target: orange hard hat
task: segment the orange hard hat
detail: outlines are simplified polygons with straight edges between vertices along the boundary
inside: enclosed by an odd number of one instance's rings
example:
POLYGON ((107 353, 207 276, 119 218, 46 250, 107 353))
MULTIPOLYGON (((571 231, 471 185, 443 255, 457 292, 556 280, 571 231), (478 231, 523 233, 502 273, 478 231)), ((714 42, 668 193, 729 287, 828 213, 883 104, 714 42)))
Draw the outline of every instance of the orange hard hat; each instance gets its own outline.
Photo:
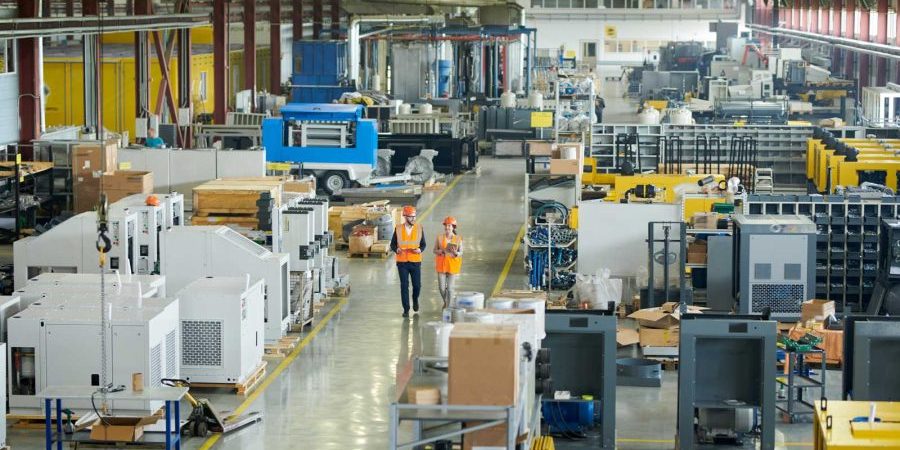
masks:
POLYGON ((160 202, 158 197, 154 195, 148 195, 145 201, 145 204, 149 206, 159 206, 160 202))
POLYGON ((451 216, 447 216, 443 221, 443 225, 450 225, 457 226, 457 222, 455 218, 451 216))
POLYGON ((407 205, 403 207, 402 211, 402 215, 405 216, 415 216, 416 214, 416 208, 410 205, 407 205))

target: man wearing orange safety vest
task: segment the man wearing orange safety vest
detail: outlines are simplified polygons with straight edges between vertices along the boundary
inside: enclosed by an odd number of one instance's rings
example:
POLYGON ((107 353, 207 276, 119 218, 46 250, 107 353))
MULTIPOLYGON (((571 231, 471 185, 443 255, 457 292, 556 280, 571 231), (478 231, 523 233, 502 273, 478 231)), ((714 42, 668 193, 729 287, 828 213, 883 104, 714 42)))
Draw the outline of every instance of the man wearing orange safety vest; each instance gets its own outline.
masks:
POLYGON ((434 249, 435 259, 435 264, 438 280, 438 286, 443 302, 443 307, 447 308, 454 294, 456 281, 460 275, 462 260, 462 238, 456 233, 457 223, 455 217, 449 216, 443 220, 444 232, 436 240, 434 249))
POLYGON ((403 310, 403 317, 409 317, 409 280, 412 279, 413 311, 419 312, 419 297, 421 289, 421 270, 422 254, 426 247, 425 236, 421 225, 415 222, 416 216, 416 208, 408 205, 403 207, 402 214, 405 222, 395 227, 390 246, 392 251, 396 254, 396 262, 401 284, 401 298, 403 310))

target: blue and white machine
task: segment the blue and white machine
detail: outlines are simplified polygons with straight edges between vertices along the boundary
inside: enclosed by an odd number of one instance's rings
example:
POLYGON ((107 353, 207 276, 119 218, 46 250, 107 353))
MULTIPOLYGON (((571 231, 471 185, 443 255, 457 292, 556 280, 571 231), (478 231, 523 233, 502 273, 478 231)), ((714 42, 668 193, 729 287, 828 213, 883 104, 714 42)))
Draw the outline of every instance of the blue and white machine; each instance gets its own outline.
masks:
POLYGON ((267 162, 274 162, 299 164, 304 172, 314 174, 325 189, 330 193, 341 190, 354 182, 364 185, 369 185, 373 170, 377 167, 377 134, 376 121, 363 118, 364 107, 360 105, 300 103, 292 103, 281 108, 281 117, 264 119, 262 132, 267 162))

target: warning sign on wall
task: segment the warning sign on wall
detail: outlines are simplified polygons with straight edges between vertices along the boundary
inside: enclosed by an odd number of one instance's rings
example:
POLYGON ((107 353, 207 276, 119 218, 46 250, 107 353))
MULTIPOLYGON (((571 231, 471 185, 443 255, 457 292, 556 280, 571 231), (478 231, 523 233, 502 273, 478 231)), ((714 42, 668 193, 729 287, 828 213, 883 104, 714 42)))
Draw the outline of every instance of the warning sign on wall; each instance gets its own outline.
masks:
POLYGON ((617 39, 617 27, 613 25, 606 25, 604 28, 604 36, 608 39, 617 39))

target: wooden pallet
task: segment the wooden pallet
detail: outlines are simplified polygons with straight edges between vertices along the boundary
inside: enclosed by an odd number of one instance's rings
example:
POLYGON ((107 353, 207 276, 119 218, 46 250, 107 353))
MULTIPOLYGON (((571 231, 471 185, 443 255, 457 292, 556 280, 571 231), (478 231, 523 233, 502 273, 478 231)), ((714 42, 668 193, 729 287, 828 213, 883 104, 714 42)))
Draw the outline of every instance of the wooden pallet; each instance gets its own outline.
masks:
POLYGON ((195 226, 206 225, 235 225, 254 229, 258 227, 259 223, 259 219, 254 216, 195 216, 197 215, 191 217, 191 224, 195 226))
POLYGON ((286 357, 299 343, 301 336, 293 334, 280 338, 277 344, 267 344, 265 347, 265 356, 281 358, 286 357))
POLYGON ((215 388, 234 389, 237 395, 245 395, 251 392, 265 377, 266 373, 267 361, 263 361, 255 371, 242 383, 191 383, 191 388, 215 388))
POLYGON ((255 216, 259 210, 258 208, 213 208, 207 209, 194 210, 193 215, 202 217, 219 215, 220 216, 244 216, 251 215, 255 216))
POLYGON ((354 253, 348 252, 348 256, 351 258, 363 258, 367 259, 371 257, 374 258, 386 259, 390 254, 390 252, 386 251, 384 252, 358 252, 354 253))
POLYGON ((649 357, 647 359, 655 360, 661 363, 663 370, 670 371, 677 371, 679 362, 678 358, 649 357))
POLYGON ((314 319, 315 313, 311 317, 302 322, 297 322, 289 324, 289 332, 302 332, 306 327, 311 326, 314 319))

